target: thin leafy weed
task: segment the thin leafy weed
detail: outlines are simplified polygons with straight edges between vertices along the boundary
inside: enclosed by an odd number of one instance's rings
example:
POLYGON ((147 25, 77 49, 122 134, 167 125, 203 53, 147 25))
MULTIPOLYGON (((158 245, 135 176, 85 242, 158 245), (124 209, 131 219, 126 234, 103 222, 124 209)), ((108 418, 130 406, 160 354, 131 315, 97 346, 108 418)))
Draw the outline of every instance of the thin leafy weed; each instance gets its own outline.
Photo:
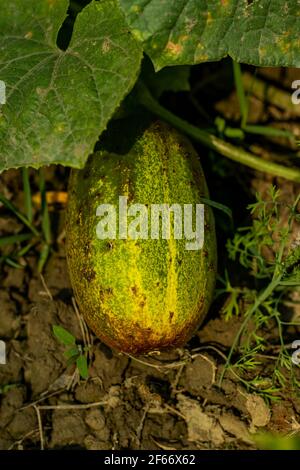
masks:
POLYGON ((231 286, 227 271, 222 281, 223 287, 218 291, 216 295, 229 294, 229 299, 223 308, 223 314, 227 320, 235 316, 243 316, 242 323, 229 352, 220 380, 220 385, 227 370, 232 370, 249 389, 253 389, 270 399, 276 399, 281 389, 287 385, 287 371, 294 387, 300 386, 295 373, 296 366, 291 362, 291 355, 286 345, 283 332, 290 326, 300 325, 300 323, 284 321, 282 309, 284 301, 295 288, 300 285, 300 243, 290 241, 294 224, 299 218, 298 206, 300 199, 300 194, 291 206, 280 201, 280 191, 274 186, 270 188, 268 197, 264 199, 260 194, 256 194, 256 202, 247 206, 253 219, 252 224, 237 230, 233 238, 227 242, 228 257, 245 268, 253 279, 255 289, 231 286), (258 375, 252 379, 242 377, 260 370, 262 365, 260 358, 264 360, 273 361, 271 383, 267 388, 258 388, 263 378, 258 375), (278 335, 279 343, 277 356, 271 356, 267 353, 273 345, 268 344, 266 332, 276 328, 278 335), (288 208, 288 219, 286 225, 281 224, 281 208, 288 208), (233 357, 238 351, 238 357, 234 362, 233 357))

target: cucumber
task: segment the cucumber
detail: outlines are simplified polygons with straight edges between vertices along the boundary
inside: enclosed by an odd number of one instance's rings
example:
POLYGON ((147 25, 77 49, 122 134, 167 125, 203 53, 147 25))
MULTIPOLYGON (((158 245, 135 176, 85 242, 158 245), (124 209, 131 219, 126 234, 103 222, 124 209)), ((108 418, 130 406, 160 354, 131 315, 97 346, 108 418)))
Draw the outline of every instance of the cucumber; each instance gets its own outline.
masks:
POLYGON ((201 197, 209 198, 205 177, 195 150, 186 138, 164 123, 155 122, 137 136, 126 153, 114 152, 102 148, 91 156, 83 170, 72 170, 69 185, 69 199, 66 217, 66 251, 71 282, 76 300, 87 323, 93 331, 104 343, 117 350, 132 354, 142 354, 157 350, 163 350, 184 345, 198 328, 208 311, 212 298, 215 284, 217 254, 214 220, 211 208, 201 204, 201 197), (196 219, 199 223, 197 234, 195 228, 196 219), (159 211, 163 203, 163 215, 159 211), (204 243, 200 240, 204 231, 204 243))

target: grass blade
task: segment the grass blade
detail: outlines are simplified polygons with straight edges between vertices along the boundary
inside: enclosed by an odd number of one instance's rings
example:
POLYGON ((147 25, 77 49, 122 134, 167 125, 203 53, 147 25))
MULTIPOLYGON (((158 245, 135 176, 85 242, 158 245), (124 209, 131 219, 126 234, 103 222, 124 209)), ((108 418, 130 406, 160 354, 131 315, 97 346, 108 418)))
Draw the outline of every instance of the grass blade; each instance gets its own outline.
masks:
POLYGON ((0 262, 5 262, 10 266, 16 269, 22 269, 25 267, 21 265, 22 264, 16 262, 16 261, 9 257, 2 257, 1 259, 0 257, 0 262))
POLYGON ((29 222, 32 223, 33 219, 33 212, 31 194, 31 190, 29 178, 29 172, 28 168, 22 168, 22 175, 23 183, 24 195, 25 211, 29 222))
POLYGON ((4 195, 0 194, 0 202, 8 209, 13 212, 18 219, 26 226, 31 230, 34 235, 38 236, 39 234, 37 230, 24 214, 23 214, 15 207, 13 203, 12 203, 7 199, 6 199, 4 195))
POLYGON ((42 246, 40 253, 38 264, 38 270, 40 273, 42 272, 45 265, 49 256, 50 250, 50 246, 46 243, 45 242, 42 246))
POLYGON ((217 202, 211 200, 206 198, 201 197, 201 202, 202 202, 207 205, 217 209, 223 212, 232 220, 233 220, 233 217, 231 209, 229 207, 217 202))
POLYGON ((278 129, 274 127, 269 126, 251 125, 246 125, 242 128, 245 132, 255 134, 268 136, 273 137, 283 137, 288 138, 295 139, 295 137, 293 133, 287 130, 282 129, 278 129))
POLYGON ((46 196, 46 192, 44 175, 42 170, 40 170, 39 174, 39 178, 41 197, 41 201, 42 223, 42 230, 46 243, 50 244, 51 242, 51 231, 49 214, 46 196))
POLYGON ((15 234, 17 235, 13 235, 5 237, 0 238, 0 247, 10 245, 24 241, 29 239, 32 238, 32 234, 15 234))
POLYGON ((246 125, 248 116, 248 102, 245 94, 243 82, 242 77, 241 67, 239 63, 234 61, 233 62, 233 70, 236 89, 239 102, 242 120, 242 128, 246 125))

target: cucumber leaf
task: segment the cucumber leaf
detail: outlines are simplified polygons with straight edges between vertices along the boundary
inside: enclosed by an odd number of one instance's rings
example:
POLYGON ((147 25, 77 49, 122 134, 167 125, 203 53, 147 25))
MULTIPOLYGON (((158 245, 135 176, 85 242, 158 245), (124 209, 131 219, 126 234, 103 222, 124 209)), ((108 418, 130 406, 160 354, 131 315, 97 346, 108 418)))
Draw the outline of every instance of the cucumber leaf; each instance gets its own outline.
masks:
POLYGON ((74 167, 83 167, 98 138, 123 98, 133 87, 139 71, 142 54, 141 46, 135 41, 130 32, 116 0, 93 1, 77 16, 71 41, 67 51, 60 50, 56 44, 56 38, 66 14, 69 2, 65 0, 16 0, 12 2, 0 0, 1 13, 0 18, 0 80, 6 84, 6 104, 0 105, 0 171, 14 167, 31 166, 36 168, 51 163, 58 163, 74 167))
POLYGON ((299 35, 300 25, 299 2, 292 0, 187 0, 119 0, 129 24, 136 39, 142 42, 147 53, 154 62, 156 70, 172 65, 195 64, 208 61, 216 61, 229 55, 236 61, 261 66, 287 66, 300 67, 300 48, 299 35))

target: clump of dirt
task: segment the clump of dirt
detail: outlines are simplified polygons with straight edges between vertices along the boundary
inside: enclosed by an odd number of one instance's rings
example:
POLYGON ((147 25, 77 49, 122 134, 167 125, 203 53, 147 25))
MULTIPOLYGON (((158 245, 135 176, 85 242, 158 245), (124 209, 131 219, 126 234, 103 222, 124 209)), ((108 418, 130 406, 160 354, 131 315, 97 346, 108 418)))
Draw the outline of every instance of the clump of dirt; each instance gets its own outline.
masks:
MULTIPOLYGON (((186 348, 154 356, 134 358, 112 351, 91 334, 89 373, 88 380, 80 380, 74 367, 66 368, 64 349, 53 335, 52 326, 58 324, 70 331, 79 342, 83 342, 82 331, 71 298, 72 294, 62 244, 59 251, 53 255, 47 266, 43 281, 38 275, 29 276, 25 272, 21 289, 28 292, 28 301, 21 303, 21 295, 16 301, 15 286, 8 291, 0 291, 0 330, 7 343, 7 364, 0 367, 1 404, 0 409, 0 449, 33 449, 41 447, 51 449, 74 447, 88 449, 190 449, 255 448, 252 435, 259 429, 270 429, 286 433, 291 432, 299 421, 300 401, 290 396, 283 397, 280 404, 273 404, 269 407, 259 395, 249 394, 240 381, 230 373, 219 388, 218 383, 224 362, 221 351, 229 347, 236 328, 236 322, 226 322, 221 318, 211 318, 186 348)), ((12 277, 11 268, 6 268, 5 283, 12 277)))

